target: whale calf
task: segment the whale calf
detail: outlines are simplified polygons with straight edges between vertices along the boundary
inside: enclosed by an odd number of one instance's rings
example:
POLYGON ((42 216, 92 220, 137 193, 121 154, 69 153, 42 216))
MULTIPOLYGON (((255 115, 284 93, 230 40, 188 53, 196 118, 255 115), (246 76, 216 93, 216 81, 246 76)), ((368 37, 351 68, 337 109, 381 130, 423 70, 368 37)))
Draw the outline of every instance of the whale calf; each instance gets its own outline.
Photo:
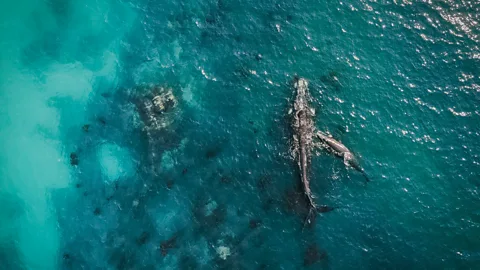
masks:
POLYGON ((319 139, 327 146, 329 150, 339 157, 343 158, 345 166, 349 166, 360 172, 365 178, 367 182, 370 181, 369 178, 362 167, 360 165, 357 160, 353 154, 345 145, 322 132, 318 131, 316 134, 319 139))

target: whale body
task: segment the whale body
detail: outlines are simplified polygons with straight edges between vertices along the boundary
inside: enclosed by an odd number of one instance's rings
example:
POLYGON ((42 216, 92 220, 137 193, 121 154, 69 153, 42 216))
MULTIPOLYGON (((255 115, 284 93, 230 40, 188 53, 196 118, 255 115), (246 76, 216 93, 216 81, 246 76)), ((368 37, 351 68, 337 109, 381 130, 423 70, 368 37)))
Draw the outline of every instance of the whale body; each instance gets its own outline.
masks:
POLYGON ((314 111, 309 107, 308 100, 309 99, 308 92, 308 82, 303 78, 296 78, 294 82, 294 87, 296 90, 296 97, 294 103, 294 114, 293 125, 295 145, 295 156, 297 156, 301 179, 304 192, 308 199, 311 208, 316 209, 316 205, 313 199, 313 196, 310 188, 308 175, 310 158, 313 146, 312 141, 314 134, 314 125, 313 121, 314 111))
POLYGON ((319 139, 327 146, 330 151, 334 153, 337 157, 343 158, 344 164, 353 168, 364 175, 367 182, 370 181, 369 178, 362 167, 360 165, 358 161, 353 154, 345 145, 324 133, 319 131, 316 134, 319 139))

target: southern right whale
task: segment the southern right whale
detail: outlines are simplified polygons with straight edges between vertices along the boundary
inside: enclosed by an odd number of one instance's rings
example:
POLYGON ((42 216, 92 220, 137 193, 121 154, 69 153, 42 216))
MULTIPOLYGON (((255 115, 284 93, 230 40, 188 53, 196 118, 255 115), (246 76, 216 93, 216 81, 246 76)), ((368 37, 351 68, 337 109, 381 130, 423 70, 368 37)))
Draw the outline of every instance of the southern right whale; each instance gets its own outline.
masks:
POLYGON ((295 78, 294 87, 297 91, 293 110, 294 114, 292 127, 294 131, 294 154, 298 161, 301 179, 304 193, 308 200, 309 208, 309 212, 305 220, 304 224, 311 223, 311 219, 315 213, 325 213, 333 210, 334 208, 323 205, 319 206, 314 202, 314 197, 310 188, 309 175, 309 165, 312 151, 314 146, 313 142, 313 138, 315 134, 315 128, 313 120, 315 113, 308 103, 309 98, 308 87, 308 82, 303 78, 295 78))
POLYGON ((297 91, 294 103, 294 118, 293 124, 295 149, 294 153, 298 160, 299 169, 305 195, 306 195, 311 208, 316 209, 317 207, 313 199, 312 193, 309 185, 308 168, 313 145, 312 143, 312 139, 314 135, 314 126, 313 121, 314 111, 308 106, 308 82, 302 78, 295 78, 294 87, 297 91))

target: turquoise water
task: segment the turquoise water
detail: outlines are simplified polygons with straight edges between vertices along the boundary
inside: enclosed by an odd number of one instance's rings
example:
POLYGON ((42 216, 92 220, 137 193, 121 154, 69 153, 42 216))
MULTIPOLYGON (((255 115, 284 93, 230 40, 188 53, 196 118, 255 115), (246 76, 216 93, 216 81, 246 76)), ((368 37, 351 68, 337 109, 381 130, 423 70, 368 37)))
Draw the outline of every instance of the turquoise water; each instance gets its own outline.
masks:
POLYGON ((480 160, 479 156, 480 100, 480 5, 474 1, 295 1, 118 1, 114 0, 54 1, 17 0, 0 2, 0 160, 0 269, 299 269, 305 267, 313 269, 477 269, 480 265, 480 160), (314 225, 303 229, 304 209, 296 192, 299 179, 290 151, 291 135, 288 111, 294 98, 290 82, 295 74, 309 79, 317 129, 328 131, 354 151, 373 181, 365 186, 361 175, 345 168, 341 161, 319 150, 312 159, 311 187, 317 202, 339 208, 318 216, 314 225), (167 128, 156 134, 154 143, 146 139, 133 101, 151 84, 171 86, 178 103, 167 128), (149 171, 152 152, 156 174, 149 171))

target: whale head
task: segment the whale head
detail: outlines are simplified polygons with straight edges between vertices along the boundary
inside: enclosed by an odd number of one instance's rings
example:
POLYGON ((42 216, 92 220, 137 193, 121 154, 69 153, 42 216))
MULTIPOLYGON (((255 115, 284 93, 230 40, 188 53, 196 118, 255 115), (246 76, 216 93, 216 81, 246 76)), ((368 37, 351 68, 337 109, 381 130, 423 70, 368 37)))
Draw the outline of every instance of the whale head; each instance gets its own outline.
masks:
POLYGON ((308 81, 303 78, 298 78, 295 83, 294 85, 297 90, 297 94, 302 96, 306 95, 306 90, 308 87, 308 81))

